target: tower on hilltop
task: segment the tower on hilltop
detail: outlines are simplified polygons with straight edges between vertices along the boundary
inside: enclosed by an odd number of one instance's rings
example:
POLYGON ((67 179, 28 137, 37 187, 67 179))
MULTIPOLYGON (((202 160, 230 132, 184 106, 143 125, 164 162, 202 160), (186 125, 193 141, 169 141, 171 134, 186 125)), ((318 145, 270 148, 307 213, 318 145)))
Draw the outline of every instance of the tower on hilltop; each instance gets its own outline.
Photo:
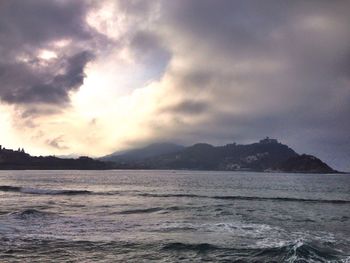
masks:
POLYGON ((259 141, 259 143, 265 144, 278 143, 277 139, 272 139, 267 136, 267 137, 259 141))

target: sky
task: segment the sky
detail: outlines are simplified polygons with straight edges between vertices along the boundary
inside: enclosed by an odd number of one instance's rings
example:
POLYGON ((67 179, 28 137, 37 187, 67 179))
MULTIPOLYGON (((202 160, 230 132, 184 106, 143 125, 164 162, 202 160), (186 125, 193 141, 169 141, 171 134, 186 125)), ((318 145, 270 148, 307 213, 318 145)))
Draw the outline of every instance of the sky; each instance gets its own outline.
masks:
POLYGON ((8 148, 22 147, 32 155, 89 155, 95 157, 156 142, 172 142, 187 145, 202 141, 218 145, 235 142, 244 144, 254 142, 266 136, 276 138, 301 153, 313 154, 337 169, 350 171, 350 1, 296 0, 176 0, 50 0, 0 0, 0 144, 8 148))

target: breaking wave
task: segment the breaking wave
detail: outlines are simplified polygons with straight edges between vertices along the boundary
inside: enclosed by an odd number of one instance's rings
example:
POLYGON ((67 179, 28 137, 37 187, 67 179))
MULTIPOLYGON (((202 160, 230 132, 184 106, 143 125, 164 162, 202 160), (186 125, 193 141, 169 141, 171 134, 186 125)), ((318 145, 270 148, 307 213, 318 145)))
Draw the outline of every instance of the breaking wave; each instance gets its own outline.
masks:
POLYGON ((174 253, 194 252, 202 254, 206 254, 210 252, 210 254, 223 259, 227 258, 234 261, 246 262, 347 262, 350 258, 342 253, 343 252, 333 249, 324 247, 318 244, 304 242, 302 241, 295 241, 295 242, 285 245, 267 248, 241 248, 221 247, 206 243, 193 244, 178 242, 164 244, 161 249, 167 251, 171 251, 174 253))

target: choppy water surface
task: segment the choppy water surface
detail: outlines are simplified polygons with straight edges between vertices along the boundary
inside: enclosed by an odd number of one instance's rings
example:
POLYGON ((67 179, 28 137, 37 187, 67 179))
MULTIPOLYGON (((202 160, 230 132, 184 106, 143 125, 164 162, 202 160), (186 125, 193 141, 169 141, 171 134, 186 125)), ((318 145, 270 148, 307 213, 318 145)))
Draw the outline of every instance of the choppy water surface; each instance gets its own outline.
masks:
POLYGON ((151 261, 164 262, 350 262, 350 175, 272 174, 260 173, 171 171, 0 171, 0 262, 147 262, 151 261))

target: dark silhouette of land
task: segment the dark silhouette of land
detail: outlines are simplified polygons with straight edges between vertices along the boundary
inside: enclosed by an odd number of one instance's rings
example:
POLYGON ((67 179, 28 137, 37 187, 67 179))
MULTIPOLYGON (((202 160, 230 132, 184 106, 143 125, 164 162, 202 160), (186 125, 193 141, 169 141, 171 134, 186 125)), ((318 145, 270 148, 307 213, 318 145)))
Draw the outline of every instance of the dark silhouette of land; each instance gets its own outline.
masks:
POLYGON ((76 159, 65 159, 52 156, 48 156, 44 157, 43 156, 35 157, 28 155, 23 149, 19 149, 16 151, 4 148, 0 146, 0 170, 97 170, 111 168, 109 164, 87 157, 80 157, 76 159))
POLYGON ((155 144, 142 148, 124 152, 118 152, 101 158, 100 160, 111 162, 114 169, 175 169, 212 170, 237 171, 248 171, 271 172, 277 171, 286 172, 321 173, 335 173, 337 172, 319 159, 310 155, 300 155, 286 145, 280 143, 275 139, 271 139, 267 137, 259 142, 245 145, 241 145, 234 143, 216 147, 206 143, 199 143, 189 147, 185 147, 174 144, 164 143, 166 144, 155 144))
POLYGON ((259 142, 245 145, 241 145, 234 143, 223 146, 214 146, 204 143, 200 143, 187 147, 170 143, 162 143, 152 144, 146 147, 122 152, 117 152, 98 159, 98 160, 87 157, 80 157, 76 159, 65 159, 52 156, 42 157, 33 157, 26 153, 21 148, 16 151, 3 148, 0 145, 0 169, 5 170, 15 169, 38 170, 91 170, 114 169, 168 169, 177 170, 181 169, 198 170, 246 171, 269 172, 290 172, 313 173, 338 173, 319 159, 313 156, 304 154, 300 155, 286 145, 279 142, 275 139, 271 139, 267 137, 259 142))

